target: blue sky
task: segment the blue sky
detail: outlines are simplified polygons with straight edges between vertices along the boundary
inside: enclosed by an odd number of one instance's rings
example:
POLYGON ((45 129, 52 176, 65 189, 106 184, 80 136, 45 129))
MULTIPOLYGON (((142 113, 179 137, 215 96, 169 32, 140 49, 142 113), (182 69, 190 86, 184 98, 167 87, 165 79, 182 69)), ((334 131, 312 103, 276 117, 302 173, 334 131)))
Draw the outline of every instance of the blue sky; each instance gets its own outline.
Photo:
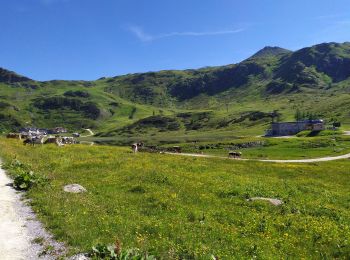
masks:
POLYGON ((265 46, 279 46, 293 50, 318 43, 334 41, 339 42, 350 41, 350 6, 347 0, 247 0, 243 1, 229 0, 1 0, 0 5, 0 66, 14 71, 37 80, 66 79, 96 79, 103 76, 112 76, 137 72, 155 71, 165 69, 183 69, 236 63, 248 57, 265 46))

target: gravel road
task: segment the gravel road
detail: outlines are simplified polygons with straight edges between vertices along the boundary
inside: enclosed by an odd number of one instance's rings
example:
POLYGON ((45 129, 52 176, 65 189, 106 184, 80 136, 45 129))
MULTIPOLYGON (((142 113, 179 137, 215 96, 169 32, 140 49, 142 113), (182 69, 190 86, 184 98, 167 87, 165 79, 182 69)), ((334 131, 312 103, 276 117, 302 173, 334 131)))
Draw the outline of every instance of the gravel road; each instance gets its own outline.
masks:
MULTIPOLYGON (((252 161, 268 162, 281 163, 304 163, 321 162, 338 160, 345 159, 349 159, 350 157, 350 153, 343 155, 337 156, 331 157, 333 156, 319 158, 307 159, 286 160, 278 160, 258 159, 231 159, 230 160, 252 161)), ((228 157, 209 155, 198 154, 182 153, 167 153, 166 154, 183 156, 198 157, 209 158, 213 158, 230 159, 228 158, 228 157)))
POLYGON ((47 233, 40 222, 36 220, 35 216, 30 207, 26 205, 26 201, 24 199, 24 194, 13 189, 12 185, 12 181, 1 168, 1 163, 0 166, 0 260, 54 259, 65 252, 63 244, 55 242, 50 234, 47 233), (36 239, 38 243, 34 243, 33 239, 36 239))

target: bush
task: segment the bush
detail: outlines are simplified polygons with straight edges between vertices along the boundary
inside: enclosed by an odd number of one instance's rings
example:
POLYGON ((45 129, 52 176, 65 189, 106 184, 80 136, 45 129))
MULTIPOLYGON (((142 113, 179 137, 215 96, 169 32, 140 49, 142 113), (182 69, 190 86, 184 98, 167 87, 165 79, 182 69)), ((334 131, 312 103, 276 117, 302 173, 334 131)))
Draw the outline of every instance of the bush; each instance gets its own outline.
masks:
POLYGON ((32 171, 28 165, 22 164, 19 160, 15 159, 9 164, 5 165, 5 167, 4 167, 10 174, 14 178, 14 182, 13 185, 15 189, 22 190, 28 190, 34 186, 37 185, 42 185, 46 183, 47 179, 43 177, 40 176, 32 171))
POLYGON ((64 96, 69 97, 77 97, 86 98, 90 97, 90 94, 88 92, 84 91, 73 91, 71 90, 66 92, 65 91, 64 96))
POLYGON ((98 259, 119 260, 154 260, 157 259, 153 256, 146 254, 142 253, 139 249, 135 248, 126 250, 121 250, 121 245, 119 241, 118 241, 113 245, 105 245, 99 244, 93 247, 91 251, 88 255, 93 259, 98 259))
POLYGON ((33 171, 26 172, 24 171, 15 176, 14 181, 14 186, 16 189, 23 190, 27 190, 29 189, 36 184, 40 182, 40 178, 36 175, 35 175, 33 171))

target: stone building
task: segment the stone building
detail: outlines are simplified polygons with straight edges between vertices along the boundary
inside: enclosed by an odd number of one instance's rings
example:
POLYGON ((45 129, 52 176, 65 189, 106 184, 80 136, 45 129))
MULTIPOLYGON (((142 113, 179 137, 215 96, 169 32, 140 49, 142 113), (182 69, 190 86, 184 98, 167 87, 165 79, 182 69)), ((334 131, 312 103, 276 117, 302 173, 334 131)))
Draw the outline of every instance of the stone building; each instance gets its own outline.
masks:
POLYGON ((273 122, 271 126, 272 128, 267 133, 267 135, 274 136, 281 136, 294 135, 300 132, 305 130, 316 131, 321 131, 325 129, 325 124, 323 120, 317 119, 319 120, 310 120, 291 122, 273 122))

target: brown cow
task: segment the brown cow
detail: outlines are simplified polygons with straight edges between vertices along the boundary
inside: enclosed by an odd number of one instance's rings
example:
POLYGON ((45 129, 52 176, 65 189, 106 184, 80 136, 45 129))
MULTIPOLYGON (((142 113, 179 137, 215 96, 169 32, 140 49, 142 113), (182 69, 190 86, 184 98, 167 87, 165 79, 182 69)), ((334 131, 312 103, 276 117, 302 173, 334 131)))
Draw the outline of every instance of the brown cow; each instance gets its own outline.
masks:
POLYGON ((57 136, 53 137, 55 136, 49 136, 45 142, 43 143, 46 144, 52 144, 56 143, 57 139, 59 139, 59 136, 57 136))
POLYGON ((181 147, 179 146, 173 146, 172 148, 173 152, 177 153, 181 153, 182 151, 181 147))
POLYGON ((242 154, 241 152, 235 151, 230 151, 229 154, 229 156, 227 157, 232 158, 241 158, 242 154))
POLYGON ((17 139, 21 140, 22 139, 21 134, 14 133, 10 133, 5 137, 13 139, 17 139))

